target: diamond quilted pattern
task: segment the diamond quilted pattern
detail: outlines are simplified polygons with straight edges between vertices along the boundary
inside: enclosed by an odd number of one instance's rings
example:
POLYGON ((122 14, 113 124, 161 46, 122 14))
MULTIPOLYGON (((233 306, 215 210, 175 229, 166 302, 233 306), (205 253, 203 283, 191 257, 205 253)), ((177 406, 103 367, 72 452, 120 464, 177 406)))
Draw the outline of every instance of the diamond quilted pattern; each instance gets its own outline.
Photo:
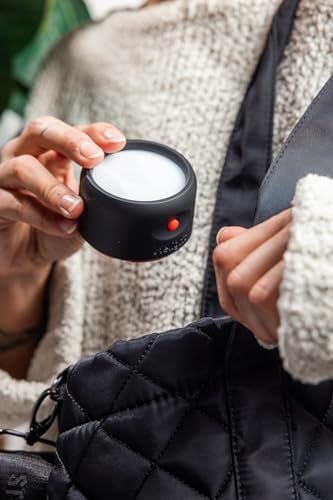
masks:
POLYGON ((293 400, 291 403, 291 414, 297 416, 297 419, 292 418, 293 430, 293 439, 295 451, 294 453, 295 457, 295 462, 300 468, 305 459, 306 453, 306 447, 309 447, 309 442, 316 432, 316 428, 318 427, 319 420, 315 416, 308 412, 304 406, 297 401, 293 400), (304 436, 308 436, 305 441, 304 436))
POLYGON ((221 478, 220 471, 227 471, 231 466, 229 435, 225 432, 221 432, 221 427, 219 423, 195 409, 187 414, 181 426, 173 436, 167 448, 159 462, 163 467, 172 472, 181 476, 189 483, 195 485, 198 490, 204 492, 208 498, 215 498, 221 485, 221 478), (188 460, 189 453, 192 458, 190 464, 188 460), (201 429, 205 430, 204 434, 201 429))
POLYGON ((72 396, 69 392, 66 386, 66 398, 64 398, 61 409, 61 414, 66 415, 66 419, 60 418, 60 422, 59 429, 60 427, 60 432, 64 432, 80 425, 82 425, 90 421, 91 419, 83 409, 72 396))
POLYGON ((82 409, 84 407, 85 413, 89 415, 91 419, 97 419, 107 415, 114 400, 128 378, 128 369, 109 356, 104 353, 99 353, 92 358, 80 362, 75 370, 70 374, 68 382, 68 390, 82 409), (93 372, 93 376, 89 375, 93 372))
MULTIPOLYGON (((225 413, 221 414, 222 405, 218 398, 213 398, 213 387, 221 384, 221 357, 223 353, 218 347, 225 344, 225 339, 218 337, 216 328, 212 328, 209 334, 194 326, 187 329, 125 342, 118 342, 106 353, 100 354, 78 364, 70 375, 65 400, 70 422, 63 422, 62 429, 68 429, 58 439, 58 452, 62 463, 71 479, 64 498, 72 498, 77 490, 89 499, 121 499, 144 498, 145 491, 154 490, 156 480, 161 481, 158 498, 210 498, 210 494, 216 495, 224 489, 230 477, 230 453, 225 453, 225 448, 229 446, 225 413), (213 467, 200 463, 199 456, 208 457, 214 441, 221 443, 221 450, 213 467), (185 467, 185 455, 194 457, 193 469, 185 467), (194 426, 197 438, 191 441, 187 426, 194 426), (206 440, 202 432, 202 425, 211 427, 206 440), (172 449, 177 450, 178 462, 171 459, 172 449), (185 437, 183 449, 177 435, 185 437), (110 484, 110 474, 115 478, 122 477, 110 484), (94 420, 88 424, 84 423, 87 419, 94 420), (128 476, 121 473, 126 468, 128 476), (209 470, 209 477, 204 478, 209 470)), ((214 393, 224 395, 220 388, 214 393)))
POLYGON ((135 408, 135 407, 147 404, 155 400, 160 399, 169 395, 169 391, 143 375, 143 374, 134 372, 113 406, 113 412, 120 412, 128 408, 135 408))
MULTIPOLYGON (((299 476, 302 481, 314 487, 319 492, 321 492, 321 497, 326 498, 325 491, 322 491, 322 485, 325 484, 325 478, 332 476, 332 464, 329 460, 325 461, 321 460, 323 455, 328 456, 332 455, 333 460, 333 436, 332 431, 323 426, 320 430, 320 434, 317 439, 317 441, 313 446, 309 453, 310 453, 308 460, 309 461, 304 470, 299 476), (313 465, 320 463, 320 467, 313 467, 313 465)), ((332 496, 333 494, 333 477, 332 479, 332 496)))
POLYGON ((76 474, 76 486, 90 498, 98 498, 99 500, 122 499, 126 499, 133 498, 142 481, 142 479, 149 470, 150 466, 150 462, 130 448, 114 438, 112 438, 100 428, 94 435, 89 446, 81 457, 80 466, 76 474), (115 479, 121 476, 121 481, 115 479), (109 485, 105 488, 106 480, 109 485), (127 466, 131 463, 131 467, 127 466))
POLYGON ((205 495, 195 490, 195 488, 179 481, 171 475, 162 470, 158 469, 152 473, 149 481, 146 482, 136 498, 139 500, 146 500, 147 498, 163 500, 200 500, 209 499, 205 495))
MULTIPOLYGON (((322 457, 333 457, 333 430, 329 427, 333 421, 333 397, 332 382, 319 385, 317 391, 314 391, 314 398, 308 397, 309 387, 304 386, 306 396, 300 402, 300 393, 297 394, 297 401, 293 400, 292 405, 292 413, 297 415, 294 423, 295 427, 294 432, 294 440, 296 452, 296 467, 297 483, 299 487, 301 497, 305 499, 330 500, 333 498, 333 460, 329 459, 326 460, 322 457), (326 408, 322 406, 325 401, 326 408), (332 494, 327 494, 328 489, 332 494), (303 438, 307 435, 307 439, 303 438), (319 397, 321 393, 321 400, 319 397)), ((295 395, 293 387, 292 395, 295 395)))
POLYGON ((115 358, 125 363, 128 367, 132 368, 136 365, 138 360, 144 355, 146 349, 153 343, 155 339, 155 335, 148 335, 137 339, 135 338, 128 341, 119 340, 113 344, 109 350, 109 352, 113 354, 115 358))
POLYGON ((89 445, 92 435, 98 430, 99 422, 93 421, 74 428, 61 434, 58 440, 57 445, 58 453, 62 456, 63 462, 67 464, 67 471, 70 476, 74 475, 77 469, 81 459, 81 457, 85 452, 89 445), (75 447, 71 444, 75 442, 75 447))
POLYGON ((71 372, 61 414, 61 432, 57 443, 59 462, 49 481, 49 500, 198 500, 258 500, 259 491, 264 492, 265 500, 333 500, 333 488, 333 384, 329 383, 318 386, 303 386, 290 380, 282 371, 276 355, 261 349, 247 330, 230 322, 225 322, 219 327, 213 320, 205 319, 184 329, 115 344, 110 350, 78 363, 71 372), (226 338, 230 339, 226 358, 226 338))
POLYGON ((146 456, 156 459, 166 444, 176 424, 181 421, 184 414, 188 407, 188 403, 183 398, 170 398, 170 397, 154 401, 138 407, 132 411, 128 410, 112 415, 105 422, 103 427, 109 434, 114 436, 120 440, 127 443, 133 448, 140 451, 146 456), (139 434, 137 431, 138 428, 143 430, 139 434))
POLYGON ((222 352, 218 348, 218 344, 213 342, 210 336, 195 328, 191 328, 186 332, 178 331, 172 334, 159 336, 159 341, 152 346, 151 354, 143 360, 140 368, 141 372, 174 391, 176 391, 183 387, 186 382, 207 378, 207 374, 211 372, 220 365, 222 352))

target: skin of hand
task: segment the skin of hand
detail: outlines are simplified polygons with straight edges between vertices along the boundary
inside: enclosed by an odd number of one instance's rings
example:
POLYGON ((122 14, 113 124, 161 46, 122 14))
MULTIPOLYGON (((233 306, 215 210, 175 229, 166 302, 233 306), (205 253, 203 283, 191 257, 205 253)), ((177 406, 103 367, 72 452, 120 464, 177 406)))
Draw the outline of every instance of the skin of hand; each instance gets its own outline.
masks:
POLYGON ((72 171, 72 160, 87 169, 95 166, 103 160, 105 152, 109 153, 118 151, 124 147, 126 141, 124 135, 109 123, 99 123, 76 127, 72 127, 55 118, 46 116, 33 121, 25 128, 20 136, 7 143, 2 150, 0 168, 0 280, 10 275, 17 275, 67 257, 77 250, 82 245, 82 240, 77 230, 77 220, 84 208, 83 200, 78 196, 78 186, 72 171))
MULTIPOLYGON (((73 174, 72 161, 87 169, 94 167, 102 161, 105 153, 117 152, 125 146, 126 140, 123 134, 110 123, 97 123, 73 127, 51 116, 45 116, 30 122, 19 136, 8 142, 1 151, 0 168, 0 329, 10 332, 18 332, 37 324, 42 314, 44 287, 53 262, 64 259, 78 250, 82 246, 83 241, 77 229, 77 220, 84 209, 84 202, 78 195, 78 186, 73 174)), ((26 345, 0 355, 0 367, 19 377, 23 376, 34 349, 34 345, 26 345)))
POLYGON ((217 245, 213 253, 213 260, 220 304, 224 311, 252 331, 255 336, 266 344, 276 345, 278 338, 277 333, 279 325, 279 317, 277 303, 279 296, 279 288, 283 273, 283 256, 288 244, 293 210, 289 209, 249 229, 233 226, 222 228, 217 235, 217 245))

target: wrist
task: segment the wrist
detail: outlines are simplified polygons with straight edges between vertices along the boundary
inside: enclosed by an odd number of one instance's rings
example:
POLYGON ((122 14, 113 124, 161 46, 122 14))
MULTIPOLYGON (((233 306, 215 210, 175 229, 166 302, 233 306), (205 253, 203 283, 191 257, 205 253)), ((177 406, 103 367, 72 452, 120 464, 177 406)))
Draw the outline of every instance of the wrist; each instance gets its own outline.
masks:
POLYGON ((51 263, 38 268, 23 272, 0 277, 0 329, 13 334, 32 327, 39 323, 43 317, 44 297, 45 286, 52 268, 51 263))

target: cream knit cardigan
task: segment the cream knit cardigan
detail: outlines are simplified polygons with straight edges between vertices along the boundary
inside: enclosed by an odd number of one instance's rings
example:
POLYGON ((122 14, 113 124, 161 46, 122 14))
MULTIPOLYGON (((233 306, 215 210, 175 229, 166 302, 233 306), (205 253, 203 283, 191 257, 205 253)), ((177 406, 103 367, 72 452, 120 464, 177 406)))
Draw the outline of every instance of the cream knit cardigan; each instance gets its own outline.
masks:
MULTIPOLYGON (((102 21, 83 28, 62 41, 49 56, 36 85, 30 102, 28 118, 49 113, 73 124, 95 121, 112 121, 131 138, 144 138, 166 143, 182 152, 192 162, 198 178, 198 196, 193 235, 189 243, 175 254, 159 262, 134 264, 106 258, 87 246, 66 261, 58 263, 53 281, 48 331, 37 348, 25 381, 15 381, 5 372, 0 372, 0 425, 16 425, 27 420, 32 404, 40 392, 58 372, 81 357, 106 348, 114 341, 181 326, 199 317, 208 242, 217 184, 236 114, 265 42, 272 18, 281 0, 171 0, 145 9, 114 12, 102 21)), ((279 304, 281 319, 279 346, 286 370, 303 380, 315 382, 333 375, 333 180, 310 175, 299 183, 294 202, 294 221, 288 250, 279 304)), ((333 71, 333 1, 301 0, 292 37, 279 73, 274 134, 275 153, 295 123, 333 71)))

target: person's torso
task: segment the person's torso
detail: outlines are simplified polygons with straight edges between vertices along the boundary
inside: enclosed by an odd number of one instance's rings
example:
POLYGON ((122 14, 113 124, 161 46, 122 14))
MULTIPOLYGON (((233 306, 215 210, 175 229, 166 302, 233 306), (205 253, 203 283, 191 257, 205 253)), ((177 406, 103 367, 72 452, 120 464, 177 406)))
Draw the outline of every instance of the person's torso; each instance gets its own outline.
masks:
MULTIPOLYGON (((32 105, 39 97, 39 104, 33 108, 33 114, 52 113, 73 124, 94 121, 110 121, 124 131, 127 137, 155 140, 176 148, 190 160, 197 175, 198 192, 193 234, 189 243, 178 252, 161 261, 137 264, 119 261, 102 256, 86 245, 80 256, 85 276, 86 317, 83 347, 83 354, 103 348, 116 338, 127 338, 181 326, 199 317, 204 276, 208 254, 208 242, 217 186, 228 142, 240 104, 265 42, 272 18, 280 2, 265 0, 177 0, 146 9, 114 13, 101 23, 80 30, 58 47, 48 68, 50 85, 45 89, 45 75, 37 85, 32 105)), ((333 46, 333 1, 316 3, 311 0, 301 0, 291 40, 280 70, 277 91, 274 138, 275 151, 333 70, 332 50, 333 46)))

